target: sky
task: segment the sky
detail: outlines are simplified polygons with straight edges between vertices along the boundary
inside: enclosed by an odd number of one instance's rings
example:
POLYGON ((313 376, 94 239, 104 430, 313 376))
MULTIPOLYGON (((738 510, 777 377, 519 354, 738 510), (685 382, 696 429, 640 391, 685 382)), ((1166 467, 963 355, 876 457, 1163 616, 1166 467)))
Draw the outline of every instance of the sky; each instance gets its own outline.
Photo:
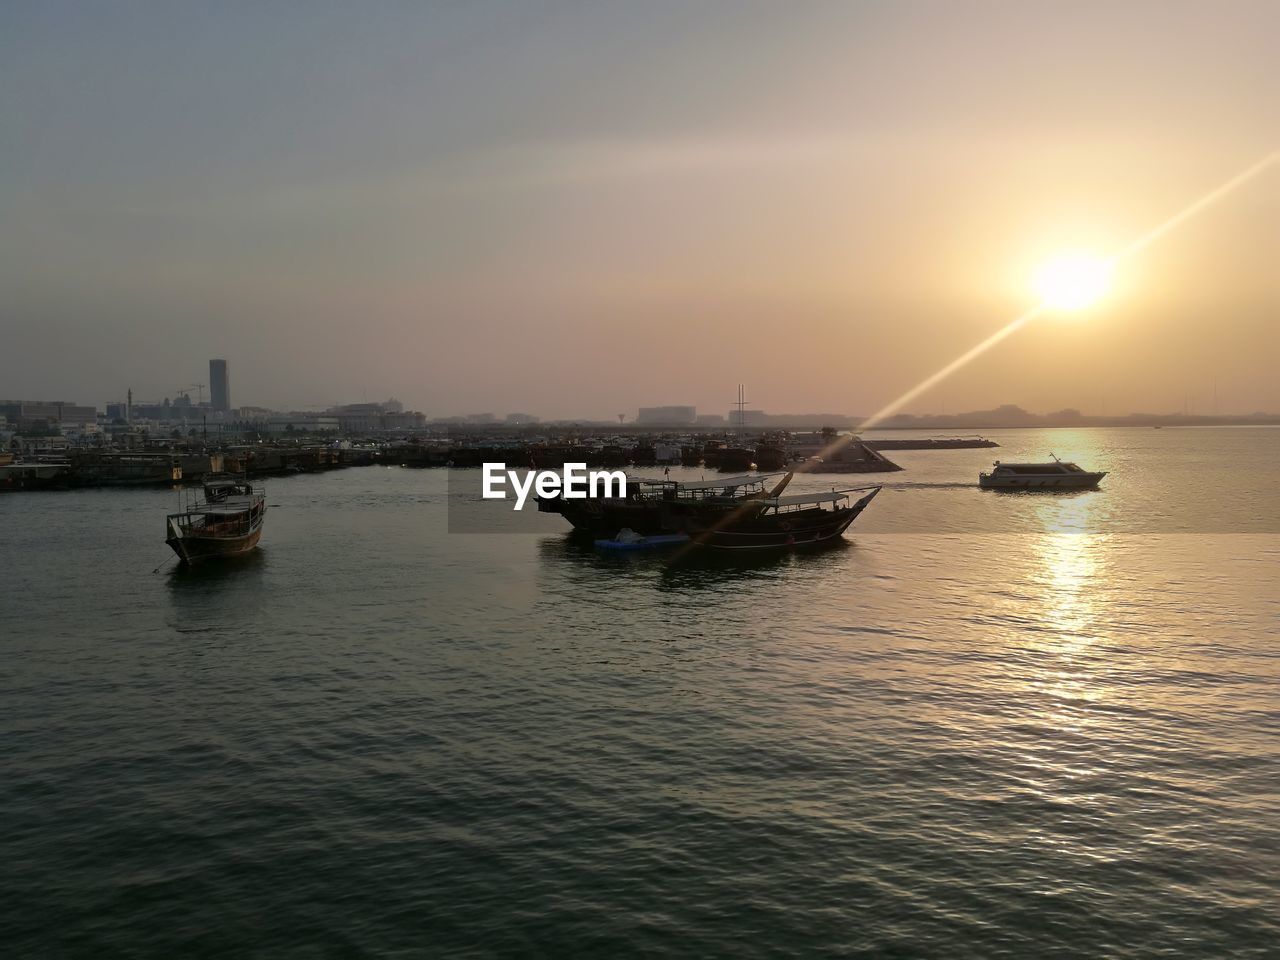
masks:
MULTIPOLYGON (((299 410, 394 396, 431 416, 487 411, 606 418, 669 402, 725 413, 744 382, 751 406, 773 411, 872 414, 1038 302, 1030 280, 1041 263, 1067 253, 1111 254, 1280 146, 1280 3, 1264 2, 755 2, 144 3, 5 2, 0 12, 0 397, 93 402, 159 399, 208 380, 208 357, 229 359, 233 403, 299 410)), ((1091 413, 1197 411, 1280 411, 1280 162, 1274 163, 1116 268, 1110 293, 1086 311, 1040 316, 904 408, 948 414, 1011 402, 1042 413, 1070 406, 1091 413)))

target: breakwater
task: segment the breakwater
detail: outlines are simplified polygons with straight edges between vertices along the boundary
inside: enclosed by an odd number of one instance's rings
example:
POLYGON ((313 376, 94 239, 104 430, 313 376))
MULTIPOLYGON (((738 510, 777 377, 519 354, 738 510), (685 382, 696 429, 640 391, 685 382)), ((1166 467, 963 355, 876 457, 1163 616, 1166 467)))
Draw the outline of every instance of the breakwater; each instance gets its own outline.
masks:
POLYGON ((874 450, 944 450, 990 448, 1001 446, 997 442, 981 436, 971 437, 890 438, 864 440, 865 445, 874 450))
POLYGON ((274 441, 253 440, 208 442, 201 440, 132 442, 87 447, 33 444, 0 459, 0 490, 65 489, 92 487, 159 486, 200 482, 210 474, 225 473, 255 477, 282 476, 380 464, 420 468, 474 468, 488 462, 501 462, 515 468, 558 469, 571 462, 594 468, 658 468, 681 466, 736 472, 794 469, 818 473, 880 473, 901 469, 877 450, 884 442, 866 442, 849 435, 795 438, 787 435, 767 435, 756 439, 664 435, 619 437, 527 437, 480 433, 464 436, 347 439, 303 438, 274 441))

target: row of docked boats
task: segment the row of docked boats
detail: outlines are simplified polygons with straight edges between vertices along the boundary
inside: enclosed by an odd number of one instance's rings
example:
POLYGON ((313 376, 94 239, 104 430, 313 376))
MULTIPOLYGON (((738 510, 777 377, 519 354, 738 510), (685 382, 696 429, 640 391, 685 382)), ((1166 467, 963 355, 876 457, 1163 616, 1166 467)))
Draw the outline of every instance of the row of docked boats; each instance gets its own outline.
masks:
MULTIPOLYGON (((879 485, 805 494, 784 494, 795 473, 748 475, 685 483, 668 480, 629 480, 625 497, 568 499, 561 495, 539 499, 538 510, 562 515, 578 534, 592 537, 599 548, 614 550, 636 550, 685 543, 714 550, 735 551, 777 551, 816 547, 836 542, 882 489, 879 485)), ((985 489, 1062 491, 1095 488, 1107 473, 1087 470, 1051 455, 1050 463, 995 463, 992 470, 979 475, 979 486, 985 489)))
MULTIPOLYGON (((538 511, 562 515, 579 535, 589 536, 603 549, 636 550, 684 544, 711 550, 736 552, 787 551, 819 547, 837 542, 883 488, 877 485, 811 493, 785 494, 795 472, 735 476, 691 482, 645 479, 628 481, 625 496, 568 499, 562 494, 538 498, 538 511)), ((182 489, 182 508, 166 517, 166 542, 184 564, 237 556, 253 550, 261 537, 266 511, 265 493, 246 479, 228 475, 211 475, 198 493, 182 489)), ((1095 487, 1107 473, 1088 471, 1053 456, 1052 462, 1031 464, 994 464, 992 472, 979 474, 982 488, 1068 490, 1095 487)))
MULTIPOLYGON (((538 510, 563 515, 578 533, 590 536, 607 549, 636 550, 683 543, 723 551, 781 551, 815 547, 835 542, 880 491, 879 486, 805 494, 783 495, 794 473, 752 475, 689 483, 666 480, 641 480, 628 483, 626 496, 582 499, 539 498, 538 510)), ((166 516, 166 542, 184 565, 192 565, 211 559, 235 557, 253 550, 261 537, 266 511, 265 493, 243 478, 222 475, 208 477, 199 492, 183 488, 181 509, 166 516)))
POLYGON ((563 516, 579 535, 591 537, 602 549, 631 550, 685 543, 698 547, 723 551, 782 551, 816 547, 837 541, 880 491, 879 485, 807 494, 783 494, 793 477, 793 472, 720 478, 711 481, 629 480, 625 497, 568 499, 561 495, 539 498, 538 510, 563 516))

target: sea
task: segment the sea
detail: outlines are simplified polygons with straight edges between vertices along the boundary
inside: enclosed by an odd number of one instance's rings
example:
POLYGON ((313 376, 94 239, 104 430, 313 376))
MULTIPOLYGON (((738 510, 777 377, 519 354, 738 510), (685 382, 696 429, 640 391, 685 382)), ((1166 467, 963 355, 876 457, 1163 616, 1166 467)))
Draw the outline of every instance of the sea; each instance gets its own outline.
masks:
POLYGON ((16 958, 694 957, 1201 958, 1280 957, 1280 430, 1259 428, 992 431, 998 450, 890 451, 901 473, 798 477, 792 491, 884 484, 837 549, 746 561, 657 553, 610 556, 566 538, 563 520, 548 514, 513 532, 454 533, 459 517, 507 517, 511 504, 477 500, 451 471, 375 466, 270 480, 262 546, 243 561, 181 570, 162 541, 173 490, 111 489, 0 494, 0 955, 16 958), (1049 452, 1110 473, 1096 492, 1057 494, 983 492, 975 481, 992 460, 1046 459, 1049 452))

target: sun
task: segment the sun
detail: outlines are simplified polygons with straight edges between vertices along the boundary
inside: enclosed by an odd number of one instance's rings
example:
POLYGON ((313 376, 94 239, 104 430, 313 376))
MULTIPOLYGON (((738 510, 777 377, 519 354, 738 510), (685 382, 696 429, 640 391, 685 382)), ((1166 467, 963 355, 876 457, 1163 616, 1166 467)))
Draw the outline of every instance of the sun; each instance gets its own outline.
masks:
POLYGON ((1035 274, 1035 287, 1046 306, 1062 311, 1078 311, 1095 304, 1109 290, 1111 278, 1111 262, 1099 257, 1084 255, 1073 255, 1056 258, 1043 264, 1035 274))

